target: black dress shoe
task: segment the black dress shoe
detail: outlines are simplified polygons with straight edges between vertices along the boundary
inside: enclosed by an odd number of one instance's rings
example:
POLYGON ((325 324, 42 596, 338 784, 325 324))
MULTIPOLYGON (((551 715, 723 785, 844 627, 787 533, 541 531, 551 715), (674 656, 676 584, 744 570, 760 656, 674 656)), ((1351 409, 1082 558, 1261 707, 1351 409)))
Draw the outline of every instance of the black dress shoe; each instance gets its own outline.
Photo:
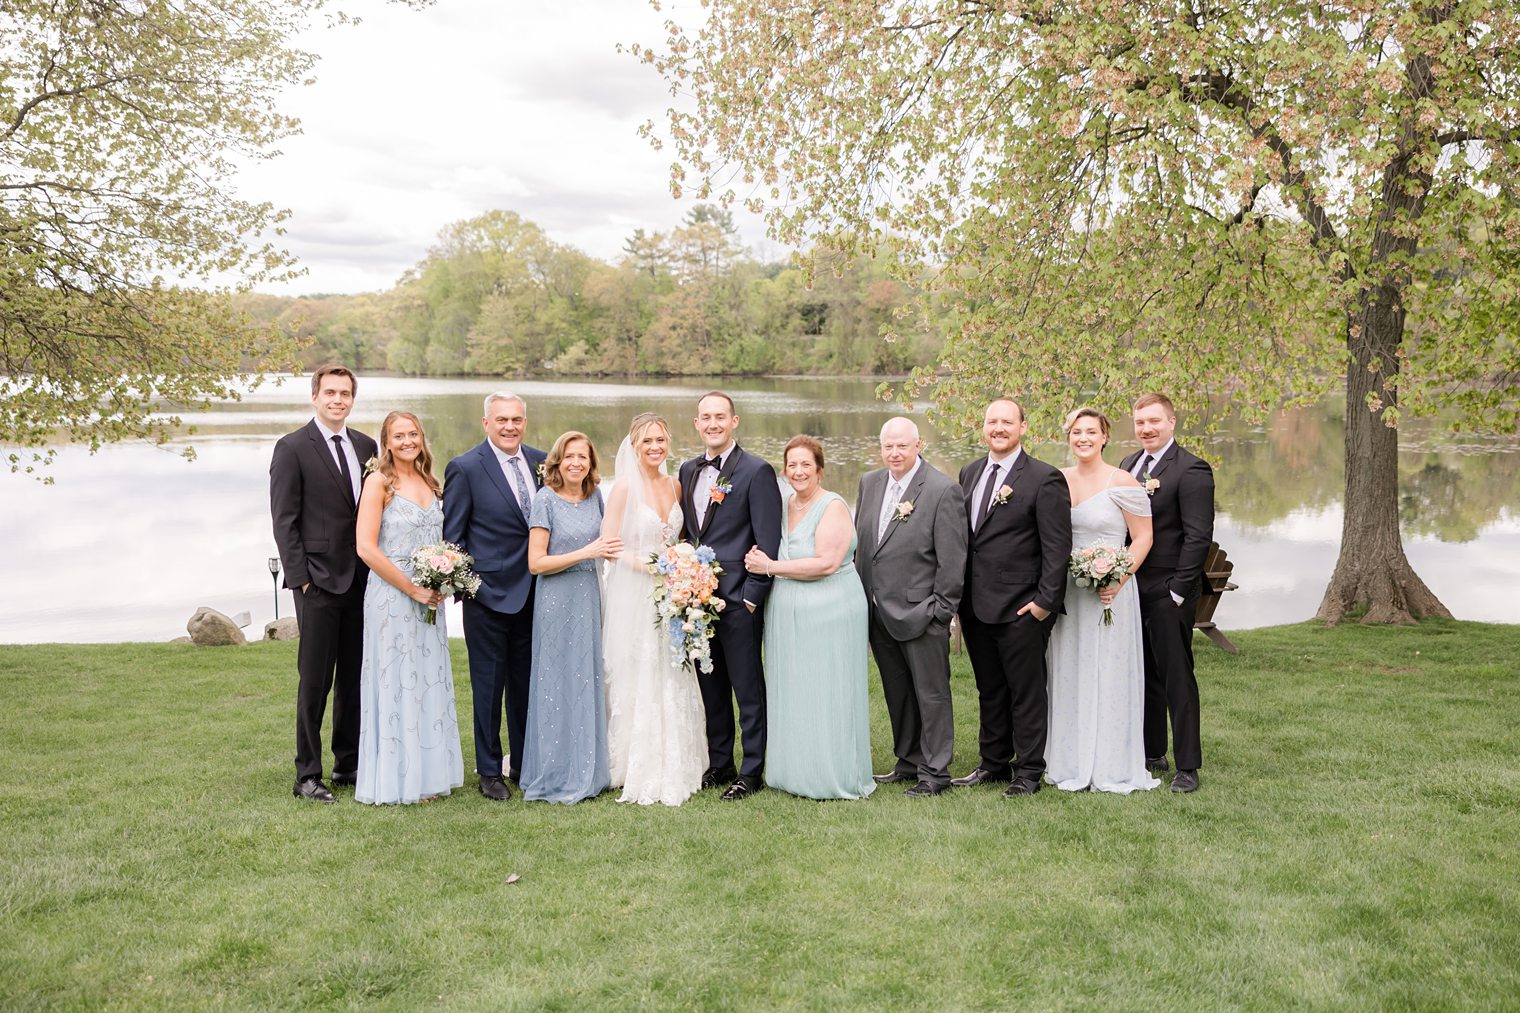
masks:
POLYGON ((757 780, 753 782, 741 777, 733 782, 730 786, 720 797, 720 801, 740 800, 751 796, 763 788, 763 784, 757 780))
POLYGON ((1171 767, 1165 755, 1162 756, 1150 757, 1145 758, 1145 763, 1146 769, 1150 772, 1158 774, 1167 772, 1171 767))
POLYGON ((1007 782, 1011 780, 1011 774, 997 775, 982 767, 978 767, 965 776, 951 779, 951 785, 959 787, 974 786, 990 782, 1007 782))
POLYGON ((293 796, 324 804, 330 804, 336 801, 335 797, 319 778, 314 777, 301 780, 296 783, 293 790, 293 796))
POLYGON ((738 779, 738 775, 736 769, 731 768, 724 770, 710 769, 704 772, 701 783, 701 789, 707 789, 730 783, 738 779))
POLYGON ((520 786, 520 772, 517 770, 509 770, 505 779, 520 786))
POLYGON ((949 785, 941 785, 921 780, 904 791, 906 797, 927 797, 936 796, 948 790, 949 785))
POLYGON ((1179 769, 1174 778, 1171 785, 1171 791, 1177 793, 1191 793, 1197 790, 1199 785, 1199 778, 1196 770, 1185 770, 1179 769))
POLYGON ((343 772, 334 771, 331 777, 331 782, 334 787, 341 786, 355 786, 357 779, 357 771, 343 772))
POLYGON ((1040 790, 1040 781, 1024 777, 1019 777, 1014 779, 1008 788, 1004 790, 1003 797, 1010 798, 1032 795, 1040 790))
POLYGON ((511 791, 501 776, 481 776, 479 782, 479 792, 488 799, 495 801, 505 801, 511 797, 511 791))
POLYGON ((885 774, 873 774, 873 780, 879 784, 888 784, 915 780, 914 776, 894 770, 885 774))

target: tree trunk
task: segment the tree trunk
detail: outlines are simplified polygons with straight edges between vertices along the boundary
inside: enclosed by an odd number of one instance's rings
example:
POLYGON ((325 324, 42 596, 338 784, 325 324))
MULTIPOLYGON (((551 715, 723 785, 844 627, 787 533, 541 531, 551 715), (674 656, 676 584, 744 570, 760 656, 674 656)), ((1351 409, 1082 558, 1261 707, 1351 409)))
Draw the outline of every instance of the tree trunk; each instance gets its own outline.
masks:
POLYGON ((1354 320, 1348 320, 1348 345, 1352 354, 1346 382, 1344 519, 1338 560, 1317 615, 1332 625, 1363 610, 1362 623, 1409 623, 1426 616, 1451 617, 1449 612, 1414 571, 1403 551, 1398 512, 1398 430, 1386 424, 1380 413, 1369 409, 1369 394, 1387 404, 1395 395, 1383 387, 1388 373, 1397 373, 1396 350, 1403 332, 1403 310, 1386 301, 1387 292, 1379 292, 1354 320), (1356 338, 1352 324, 1360 324, 1361 336, 1356 338))

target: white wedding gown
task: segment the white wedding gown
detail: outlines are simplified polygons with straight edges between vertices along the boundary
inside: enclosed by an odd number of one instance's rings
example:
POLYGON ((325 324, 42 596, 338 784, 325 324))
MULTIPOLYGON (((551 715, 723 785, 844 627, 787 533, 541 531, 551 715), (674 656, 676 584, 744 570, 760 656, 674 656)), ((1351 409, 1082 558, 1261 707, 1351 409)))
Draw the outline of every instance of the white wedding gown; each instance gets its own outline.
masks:
POLYGON ((607 564, 604 578, 603 645, 611 784, 623 789, 618 801, 678 806, 699 789, 707 758, 705 714, 695 673, 688 665, 673 665, 669 638, 657 622, 652 593, 654 579, 645 564, 651 554, 663 549, 682 528, 682 511, 677 502, 663 522, 651 507, 638 503, 627 510, 620 533, 625 545, 620 559, 607 564))
MULTIPOLYGON (((1068 574, 1065 601, 1066 614, 1057 621, 1049 646, 1049 713, 1046 778, 1060 789, 1123 793, 1154 788, 1160 783, 1146 770, 1142 730, 1144 681, 1141 608, 1134 578, 1128 580, 1112 604, 1113 625, 1102 625, 1103 605, 1092 588, 1078 587, 1068 574)), ((1073 549, 1094 545, 1124 546, 1127 534, 1124 511, 1139 516, 1150 516, 1150 501, 1142 488, 1129 487, 1107 488, 1072 508, 1073 549)))

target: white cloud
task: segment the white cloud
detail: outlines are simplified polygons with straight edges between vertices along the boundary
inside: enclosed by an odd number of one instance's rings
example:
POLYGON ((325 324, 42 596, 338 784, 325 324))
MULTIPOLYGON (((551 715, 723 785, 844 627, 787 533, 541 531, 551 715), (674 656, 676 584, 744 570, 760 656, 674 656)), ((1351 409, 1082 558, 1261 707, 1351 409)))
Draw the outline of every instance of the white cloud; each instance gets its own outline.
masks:
MULTIPOLYGON (((669 152, 655 152, 636 130, 647 119, 661 123, 672 98, 660 77, 617 46, 662 41, 667 16, 688 22, 704 16, 696 3, 665 4, 660 12, 637 0, 566 0, 551 4, 504 3, 499 0, 444 0, 424 10, 377 2, 358 26, 324 27, 310 31, 301 44, 321 56, 313 85, 288 92, 282 108, 302 120, 303 133, 284 142, 281 157, 250 165, 238 179, 239 194, 292 210, 282 244, 302 261, 306 276, 269 290, 287 294, 385 289, 426 253, 442 226, 498 208, 513 210, 542 227, 554 239, 611 261, 634 228, 663 232, 677 224, 689 204, 669 197, 669 152)), ((744 239, 766 256, 778 255, 757 218, 735 211, 744 239)))

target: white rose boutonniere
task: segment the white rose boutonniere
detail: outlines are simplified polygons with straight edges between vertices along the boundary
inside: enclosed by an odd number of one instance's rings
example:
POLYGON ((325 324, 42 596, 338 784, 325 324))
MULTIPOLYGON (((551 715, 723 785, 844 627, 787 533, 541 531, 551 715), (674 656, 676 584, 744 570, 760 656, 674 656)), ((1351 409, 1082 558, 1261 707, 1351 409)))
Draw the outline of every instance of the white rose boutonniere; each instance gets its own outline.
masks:
POLYGON ((903 500, 897 503, 895 507, 894 514, 895 519, 900 522, 906 521, 911 515, 914 509, 913 501, 903 500))
POLYGON ((1160 486, 1160 482, 1158 478, 1147 477, 1144 482, 1144 488, 1148 496, 1153 496, 1155 492, 1160 486))
POLYGON ((372 456, 363 464, 362 471, 364 476, 367 476, 375 470, 379 466, 379 462, 377 456, 372 456))
POLYGON ((536 466, 536 473, 539 485, 541 485, 545 482, 546 468, 546 463, 541 463, 536 466))
POLYGON ((992 505, 996 506, 1006 504, 1010 499, 1012 492, 1011 486, 1004 484, 997 489, 992 498, 992 505))

